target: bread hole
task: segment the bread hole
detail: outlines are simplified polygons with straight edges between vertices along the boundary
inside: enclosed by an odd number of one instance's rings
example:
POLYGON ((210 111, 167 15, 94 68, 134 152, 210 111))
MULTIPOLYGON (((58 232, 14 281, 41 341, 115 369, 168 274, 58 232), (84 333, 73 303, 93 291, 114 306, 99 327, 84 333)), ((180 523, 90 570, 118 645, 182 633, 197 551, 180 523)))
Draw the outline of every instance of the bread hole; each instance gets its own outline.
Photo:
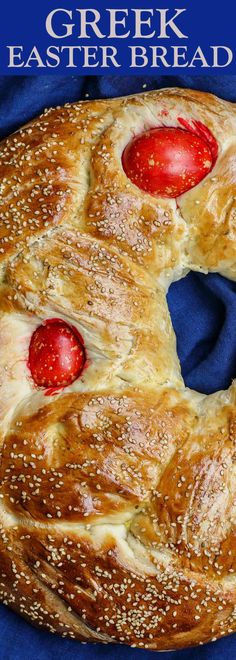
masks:
POLYGON ((236 337, 235 326, 236 304, 236 283, 229 280, 215 273, 211 273, 207 275, 191 271, 185 278, 171 284, 167 297, 168 305, 177 341, 177 351, 180 362, 183 379, 187 387, 205 394, 211 394, 220 390, 227 390, 236 374, 236 337))

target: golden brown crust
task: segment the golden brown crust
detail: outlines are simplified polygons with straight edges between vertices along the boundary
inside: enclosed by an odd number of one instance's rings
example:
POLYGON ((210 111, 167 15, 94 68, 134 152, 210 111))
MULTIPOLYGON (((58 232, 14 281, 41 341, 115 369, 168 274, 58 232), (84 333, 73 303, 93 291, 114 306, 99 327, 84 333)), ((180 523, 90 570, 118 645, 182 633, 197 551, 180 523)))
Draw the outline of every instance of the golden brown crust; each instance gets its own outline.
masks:
POLYGON ((235 280, 236 148, 236 114, 234 106, 204 93, 187 90, 170 89, 117 100, 80 103, 48 111, 1 144, 0 255, 2 265, 0 287, 0 599, 37 625, 66 636, 92 641, 119 642, 150 649, 170 649, 199 644, 236 630, 235 531, 236 390, 234 382, 229 390, 207 397, 184 388, 166 298, 168 284, 190 270, 217 271, 235 280), (176 200, 154 198, 138 189, 127 178, 121 166, 121 152, 133 134, 158 125, 180 126, 180 121, 201 121, 213 134, 220 150, 213 171, 197 186, 176 200), (44 391, 33 384, 27 364, 29 343, 33 332, 43 319, 60 317, 75 326, 85 340, 87 362, 80 379, 56 393, 44 391))

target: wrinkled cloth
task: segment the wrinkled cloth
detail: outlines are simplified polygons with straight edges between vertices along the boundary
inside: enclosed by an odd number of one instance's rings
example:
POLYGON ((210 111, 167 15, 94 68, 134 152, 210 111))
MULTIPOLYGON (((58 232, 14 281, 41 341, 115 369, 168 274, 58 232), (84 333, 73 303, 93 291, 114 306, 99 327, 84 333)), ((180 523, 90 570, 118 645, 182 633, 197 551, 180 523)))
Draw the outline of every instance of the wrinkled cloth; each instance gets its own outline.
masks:
MULTIPOLYGON (((228 387, 236 375, 236 284, 216 274, 205 275, 191 273, 183 279, 171 285, 168 295, 168 303, 177 339, 177 347, 186 386, 207 394, 228 387)), ((76 76, 64 77, 56 76, 0 77, 0 138, 6 136, 38 114, 46 107, 53 106, 82 99, 107 98, 171 86, 188 87, 211 92, 230 101, 236 101, 236 76, 186 76, 182 77, 162 76, 149 78, 116 76, 110 77, 93 77, 85 78, 76 76)), ((87 644, 66 640, 35 629, 18 616, 1 605, 0 610, 0 658, 6 660, 52 660, 56 657, 64 657, 68 660, 78 659, 83 660, 146 660, 157 655, 152 652, 118 646, 108 646, 87 644)), ((227 660, 236 654, 236 634, 216 642, 193 649, 175 652, 168 652, 162 657, 166 660, 227 660)))

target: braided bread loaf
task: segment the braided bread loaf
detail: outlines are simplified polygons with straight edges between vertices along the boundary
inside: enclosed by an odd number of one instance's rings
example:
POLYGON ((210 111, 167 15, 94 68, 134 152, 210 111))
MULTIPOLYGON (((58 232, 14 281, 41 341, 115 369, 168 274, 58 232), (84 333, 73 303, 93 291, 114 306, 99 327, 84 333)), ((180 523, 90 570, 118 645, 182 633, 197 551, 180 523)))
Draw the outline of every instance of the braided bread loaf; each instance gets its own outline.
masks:
POLYGON ((234 382, 228 391, 206 396, 185 388, 176 351, 176 342, 165 297, 170 284, 190 271, 215 271, 236 280, 236 112, 234 106, 207 94, 187 90, 171 89, 121 99, 80 103, 50 110, 1 144, 0 307, 0 480, 0 599, 39 626, 68 637, 100 642, 119 642, 150 649, 171 649, 202 643, 236 630, 235 526, 236 518, 236 387, 234 382), (169 145, 163 164, 151 149, 165 148, 165 139, 169 145), (179 171, 184 156, 188 165, 179 171))

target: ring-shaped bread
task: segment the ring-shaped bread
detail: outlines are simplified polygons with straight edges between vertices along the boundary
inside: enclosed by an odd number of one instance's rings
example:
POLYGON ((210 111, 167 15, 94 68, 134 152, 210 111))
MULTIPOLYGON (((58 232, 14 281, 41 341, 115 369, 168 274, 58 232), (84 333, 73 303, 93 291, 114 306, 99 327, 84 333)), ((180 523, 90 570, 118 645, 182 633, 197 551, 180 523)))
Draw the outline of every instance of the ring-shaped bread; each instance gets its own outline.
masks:
POLYGON ((236 630, 236 552, 235 533, 236 511, 236 382, 226 391, 207 396, 184 387, 166 297, 170 283, 184 276, 189 270, 218 273, 236 280, 236 111, 234 105, 204 93, 189 90, 169 89, 120 99, 85 102, 49 110, 1 144, 0 254, 1 260, 0 309, 0 600, 37 625, 67 637, 100 642, 120 642, 143 648, 164 650, 199 644, 236 630), (178 197, 158 196, 140 188, 126 172, 121 161, 125 150, 139 135, 164 127, 188 131, 210 146, 213 160, 202 180, 178 197), (69 351, 62 366, 59 344, 69 351))

